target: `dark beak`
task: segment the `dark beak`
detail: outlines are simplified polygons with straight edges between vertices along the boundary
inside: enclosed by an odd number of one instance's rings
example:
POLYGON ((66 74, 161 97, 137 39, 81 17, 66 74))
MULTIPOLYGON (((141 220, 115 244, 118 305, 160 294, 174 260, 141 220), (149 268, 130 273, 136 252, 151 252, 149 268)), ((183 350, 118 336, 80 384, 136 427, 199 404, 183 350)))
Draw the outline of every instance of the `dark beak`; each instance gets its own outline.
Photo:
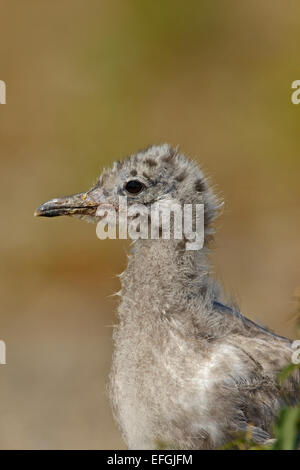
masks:
POLYGON ((56 198, 44 203, 37 208, 34 214, 36 216, 52 217, 66 215, 88 215, 92 216, 96 214, 96 212, 98 205, 91 197, 88 193, 80 193, 74 195, 68 196, 61 198, 56 198))

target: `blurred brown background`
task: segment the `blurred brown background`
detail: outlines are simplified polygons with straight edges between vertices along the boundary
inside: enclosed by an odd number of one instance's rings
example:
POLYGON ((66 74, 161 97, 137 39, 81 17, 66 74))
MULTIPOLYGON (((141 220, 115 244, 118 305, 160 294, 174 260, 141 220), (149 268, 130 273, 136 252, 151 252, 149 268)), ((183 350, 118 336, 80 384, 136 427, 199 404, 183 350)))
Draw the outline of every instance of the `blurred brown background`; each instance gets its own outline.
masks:
POLYGON ((95 180, 103 166, 148 144, 166 142, 179 145, 182 151, 198 160, 212 177, 226 200, 225 210, 219 222, 214 256, 214 271, 250 318, 259 319, 281 334, 293 336, 293 297, 300 283, 300 257, 299 234, 300 223, 299 150, 300 106, 291 105, 291 82, 299 78, 300 3, 296 0, 188 1, 167 0, 163 2, 100 0, 26 0, 1 0, 0 5, 1 22, 0 41, 0 79, 7 83, 7 105, 0 105, 1 205, 0 338, 7 343, 7 365, 0 366, 0 445, 1 449, 24 448, 124 448, 119 433, 113 422, 105 390, 111 357, 111 326, 115 321, 116 300, 109 297, 119 286, 116 274, 124 270, 126 245, 119 241, 98 241, 94 227, 72 219, 33 219, 35 206, 50 198, 87 189, 95 180))

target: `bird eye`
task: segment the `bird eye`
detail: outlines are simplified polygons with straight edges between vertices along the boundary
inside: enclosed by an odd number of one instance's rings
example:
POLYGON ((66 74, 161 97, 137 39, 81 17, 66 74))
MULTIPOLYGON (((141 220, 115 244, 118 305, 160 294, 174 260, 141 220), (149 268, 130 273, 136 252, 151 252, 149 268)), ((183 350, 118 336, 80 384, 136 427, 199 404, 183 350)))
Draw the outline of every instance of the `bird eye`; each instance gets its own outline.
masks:
POLYGON ((131 180, 127 182, 125 186, 125 189, 128 193, 133 194, 135 195, 140 193, 144 188, 145 187, 144 184, 137 180, 131 180))

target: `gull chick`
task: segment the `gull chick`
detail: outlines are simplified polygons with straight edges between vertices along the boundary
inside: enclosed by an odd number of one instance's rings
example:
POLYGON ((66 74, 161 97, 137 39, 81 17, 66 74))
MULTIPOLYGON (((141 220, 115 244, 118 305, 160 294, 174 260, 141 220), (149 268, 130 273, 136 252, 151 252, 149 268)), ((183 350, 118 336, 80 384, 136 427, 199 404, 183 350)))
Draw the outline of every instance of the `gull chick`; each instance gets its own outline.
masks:
POLYGON ((290 362, 293 351, 290 340, 279 336, 245 317, 233 306, 224 304, 220 287, 211 276, 208 255, 213 233, 212 224, 218 214, 221 205, 210 184, 196 164, 165 143, 148 148, 114 164, 113 169, 104 171, 95 186, 88 191, 67 197, 53 199, 41 205, 35 215, 49 217, 69 215, 98 222, 97 209, 108 204, 118 207, 119 196, 126 196, 128 206, 139 203, 148 206, 160 200, 172 199, 181 204, 204 204, 205 241, 202 250, 186 250, 186 239, 139 239, 134 243, 125 272, 121 276, 121 299, 118 309, 119 323, 113 334, 114 348, 109 390, 114 415, 127 446, 131 449, 154 449, 160 446, 176 449, 215 449, 232 440, 237 433, 250 431, 255 442, 264 442, 271 438, 274 420, 282 403, 295 405, 299 399, 299 372, 292 373, 283 385, 277 382, 277 373, 290 362))

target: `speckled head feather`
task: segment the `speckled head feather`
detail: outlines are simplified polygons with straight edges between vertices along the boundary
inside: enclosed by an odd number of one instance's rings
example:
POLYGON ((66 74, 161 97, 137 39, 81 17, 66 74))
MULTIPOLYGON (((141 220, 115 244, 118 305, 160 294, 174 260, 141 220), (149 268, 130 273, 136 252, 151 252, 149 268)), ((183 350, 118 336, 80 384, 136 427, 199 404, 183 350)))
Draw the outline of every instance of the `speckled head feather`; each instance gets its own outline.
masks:
POLYGON ((107 192, 108 200, 115 201, 113 196, 120 195, 127 196, 128 200, 128 204, 138 202, 146 205, 165 199, 173 199, 182 204, 188 204, 203 203, 205 207, 205 225, 208 234, 211 224, 217 216, 222 203, 216 196, 208 180, 195 162, 188 159, 175 148, 167 144, 149 147, 130 156, 121 161, 116 162, 111 170, 104 171, 99 180, 98 184, 103 190, 107 192), (132 196, 126 192, 124 188, 127 181, 132 179, 139 180, 145 185, 145 189, 138 195, 132 196))

